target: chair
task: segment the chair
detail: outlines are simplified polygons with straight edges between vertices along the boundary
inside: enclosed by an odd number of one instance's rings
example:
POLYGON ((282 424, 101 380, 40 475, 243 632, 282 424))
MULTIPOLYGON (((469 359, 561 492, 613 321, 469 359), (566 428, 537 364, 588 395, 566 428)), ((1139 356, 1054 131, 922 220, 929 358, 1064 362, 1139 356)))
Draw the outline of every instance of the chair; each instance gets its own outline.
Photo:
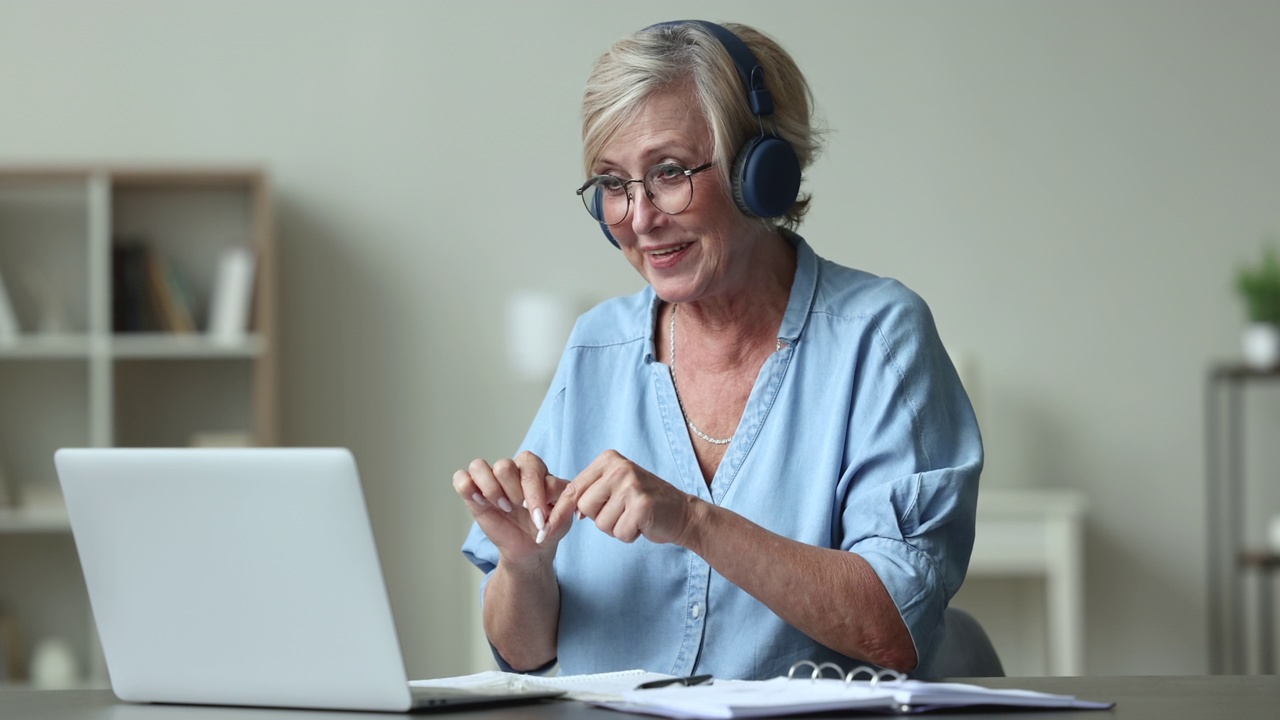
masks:
POLYGON ((981 624, 970 613, 955 607, 948 607, 945 612, 943 636, 934 662, 933 673, 939 677, 1003 677, 1005 673, 997 653, 981 624))

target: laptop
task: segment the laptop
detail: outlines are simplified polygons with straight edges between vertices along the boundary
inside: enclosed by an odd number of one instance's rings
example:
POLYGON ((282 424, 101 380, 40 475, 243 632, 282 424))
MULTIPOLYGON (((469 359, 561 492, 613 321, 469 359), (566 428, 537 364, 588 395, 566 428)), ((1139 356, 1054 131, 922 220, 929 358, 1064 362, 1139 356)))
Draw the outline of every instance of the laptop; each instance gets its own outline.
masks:
POLYGON ((113 691, 122 701, 386 711, 403 711, 541 700, 563 693, 531 688, 475 692, 460 688, 409 686, 354 457, 342 448, 250 448, 150 449, 58 449, 55 460, 113 691))

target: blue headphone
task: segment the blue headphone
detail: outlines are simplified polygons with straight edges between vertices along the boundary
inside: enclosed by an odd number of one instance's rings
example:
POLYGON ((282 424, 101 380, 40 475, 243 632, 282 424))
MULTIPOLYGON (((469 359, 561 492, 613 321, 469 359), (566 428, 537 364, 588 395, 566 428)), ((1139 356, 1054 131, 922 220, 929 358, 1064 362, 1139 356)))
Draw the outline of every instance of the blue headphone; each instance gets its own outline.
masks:
MULTIPOLYGON (((761 119, 761 134, 748 140, 736 155, 730 177, 732 194, 739 209, 749 217, 772 218, 783 216, 798 197, 801 178, 800 162, 790 143, 765 130, 762 118, 774 112, 773 97, 765 84, 764 71, 745 42, 726 28, 711 22, 699 20, 681 20, 650 25, 646 30, 695 23, 714 36, 729 54, 742 81, 752 113, 761 119)), ((604 223, 599 223, 605 235, 616 248, 618 243, 604 223)))

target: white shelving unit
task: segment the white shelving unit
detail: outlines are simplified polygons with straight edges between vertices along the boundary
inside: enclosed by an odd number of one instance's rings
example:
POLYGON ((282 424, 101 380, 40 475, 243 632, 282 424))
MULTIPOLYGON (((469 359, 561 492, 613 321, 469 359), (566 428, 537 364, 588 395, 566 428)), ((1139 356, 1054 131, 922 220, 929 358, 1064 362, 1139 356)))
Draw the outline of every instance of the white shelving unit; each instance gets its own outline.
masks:
POLYGON ((151 167, 0 167, 0 275, 23 332, 0 344, 0 470, 18 504, 0 508, 0 610, 12 616, 25 657, 42 638, 62 637, 76 649, 86 685, 101 686, 107 681, 52 460, 55 449, 70 446, 184 446, 200 432, 245 432, 256 445, 276 445, 278 432, 274 220, 267 176, 255 168, 151 167), (205 322, 221 256, 235 246, 250 246, 255 259, 252 318, 245 339, 228 342, 197 333, 116 332, 113 323, 113 246, 123 239, 142 241, 187 278, 198 324, 205 322))
POLYGON ((975 615, 992 635, 1009 675, 1084 675, 1085 630, 1083 531, 1087 504, 1083 495, 1075 490, 1018 488, 983 488, 978 495, 976 536, 965 585, 952 602, 975 615), (983 580, 1028 580, 1038 585, 1039 607, 1028 613, 1004 606, 983 606, 981 588, 983 580), (1032 617, 1035 621, 1017 626, 1020 618, 1032 617), (1002 644, 1002 640, 1017 641, 1018 648, 1002 644), (1042 659, 1029 657, 1041 653, 1042 659))

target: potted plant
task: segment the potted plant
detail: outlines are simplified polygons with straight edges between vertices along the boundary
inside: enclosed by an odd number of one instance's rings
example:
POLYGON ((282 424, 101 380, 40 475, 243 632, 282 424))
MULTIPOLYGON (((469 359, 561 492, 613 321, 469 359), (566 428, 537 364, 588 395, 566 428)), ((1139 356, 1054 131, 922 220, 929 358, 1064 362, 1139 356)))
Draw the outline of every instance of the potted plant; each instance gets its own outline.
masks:
POLYGON ((1280 261, 1272 244, 1265 248, 1261 264, 1240 269, 1237 274, 1237 288, 1245 302, 1249 323, 1245 329, 1243 337, 1243 349, 1245 362, 1251 367, 1262 370, 1274 369, 1280 362, 1280 261))

